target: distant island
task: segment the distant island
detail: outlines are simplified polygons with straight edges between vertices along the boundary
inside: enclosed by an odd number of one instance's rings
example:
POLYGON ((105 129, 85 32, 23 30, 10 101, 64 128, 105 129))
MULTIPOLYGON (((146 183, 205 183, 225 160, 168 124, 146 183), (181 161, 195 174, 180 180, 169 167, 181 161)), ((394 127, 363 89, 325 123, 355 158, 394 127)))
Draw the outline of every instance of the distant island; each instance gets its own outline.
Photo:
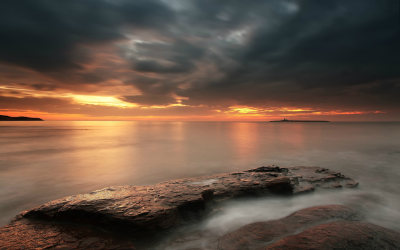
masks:
POLYGON ((330 121, 320 120, 289 120, 285 118, 283 120, 269 121, 272 122, 328 122, 330 121))
POLYGON ((13 117, 2 115, 0 115, 0 121, 44 121, 40 118, 35 118, 20 116, 22 117, 13 117))

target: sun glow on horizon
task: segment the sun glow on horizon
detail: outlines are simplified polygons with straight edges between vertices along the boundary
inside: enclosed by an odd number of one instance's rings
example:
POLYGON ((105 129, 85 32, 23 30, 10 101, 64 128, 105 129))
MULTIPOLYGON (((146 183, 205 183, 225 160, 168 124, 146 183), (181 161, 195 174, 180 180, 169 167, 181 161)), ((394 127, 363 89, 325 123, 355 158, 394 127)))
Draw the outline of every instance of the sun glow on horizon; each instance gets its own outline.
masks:
POLYGON ((162 105, 148 105, 129 102, 124 99, 122 92, 115 93, 109 92, 99 92, 91 94, 87 93, 76 93, 59 90, 51 91, 32 89, 21 86, 0 86, 0 96, 22 99, 27 98, 52 98, 44 101, 60 100, 56 105, 60 106, 59 110, 52 110, 46 111, 39 108, 24 106, 12 109, 4 107, 0 111, 3 115, 40 117, 46 120, 151 120, 196 121, 264 121, 280 119, 284 117, 289 117, 297 119, 324 119, 335 120, 337 116, 339 120, 345 117, 353 117, 350 119, 361 119, 355 117, 361 117, 365 115, 374 115, 385 114, 385 111, 377 110, 363 110, 329 109, 314 108, 307 106, 253 106, 241 105, 221 106, 217 108, 203 104, 191 105, 187 102, 182 102, 189 100, 189 98, 176 95, 172 96, 176 102, 162 105), (68 109, 68 105, 71 105, 71 109, 68 109))
MULTIPOLYGON (((271 113, 277 113, 284 114, 285 112, 302 113, 309 113, 314 111, 313 109, 309 108, 287 107, 266 107, 268 108, 263 107, 241 106, 231 106, 223 113, 241 115, 241 114, 252 115, 267 115, 271 113)), ((223 112, 220 110, 216 111, 219 112, 223 112)))
POLYGON ((74 94, 69 96, 77 103, 80 104, 89 105, 108 106, 113 107, 124 108, 137 107, 138 105, 131 103, 123 101, 115 97, 111 96, 103 96, 83 95, 76 95, 74 94))
POLYGON ((259 113, 260 110, 256 108, 250 107, 237 107, 233 106, 235 107, 230 107, 230 110, 228 112, 232 113, 236 112, 242 114, 252 114, 259 113))

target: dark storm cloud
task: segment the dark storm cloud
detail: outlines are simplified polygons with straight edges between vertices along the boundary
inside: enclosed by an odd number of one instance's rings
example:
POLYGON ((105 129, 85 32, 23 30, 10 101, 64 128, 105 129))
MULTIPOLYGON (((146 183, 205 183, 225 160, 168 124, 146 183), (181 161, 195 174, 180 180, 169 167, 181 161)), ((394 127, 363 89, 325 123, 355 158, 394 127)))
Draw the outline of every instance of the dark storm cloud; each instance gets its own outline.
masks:
POLYGON ((370 100, 372 105, 383 104, 389 100, 399 100, 400 56, 399 24, 398 1, 388 0, 381 1, 375 0, 349 1, 335 0, 333 1, 292 1, 298 4, 298 9, 291 17, 279 20, 278 24, 272 29, 260 26, 245 47, 233 54, 233 60, 237 62, 236 66, 227 70, 225 78, 202 87, 188 90, 186 95, 201 102, 225 99, 233 99, 243 104, 266 103, 277 102, 307 105, 313 105, 323 102, 325 105, 328 100, 336 105, 342 101, 348 104, 356 104, 365 105, 370 100), (371 83, 381 87, 379 93, 371 93, 371 83))
POLYGON ((146 59, 138 60, 134 58, 134 69, 143 72, 166 73, 187 73, 195 68, 194 61, 199 59, 204 53, 203 48, 198 47, 183 40, 178 39, 172 43, 140 43, 136 45, 139 52, 134 56, 137 57, 143 56, 152 58, 150 59, 146 59))
MULTIPOLYGON (((324 107, 385 108, 398 106, 400 98, 399 4, 397 0, 234 0, 125 0, 23 0, 17 1, 3 0, 0 9, 0 61, 33 69, 63 82, 73 82, 99 85, 109 79, 117 79, 127 85, 134 85, 142 94, 128 93, 122 99, 130 102, 151 105, 173 104, 175 94, 188 98, 185 104, 230 105, 283 105, 324 107), (83 68, 100 49, 92 45, 104 45, 115 48, 115 55, 123 64, 104 64, 96 68, 83 68)), ((38 89, 43 86, 31 86, 38 89)))
POLYGON ((167 94, 176 89, 175 83, 166 81, 165 82, 163 78, 141 77, 137 77, 133 80, 132 85, 136 86, 141 92, 145 94, 149 94, 160 95, 167 94))
POLYGON ((160 27, 173 18, 172 14, 166 6, 157 1, 147 0, 124 1, 120 0, 111 1, 101 0, 17 0, 5 0, 0 2, 0 60, 28 67, 40 71, 53 71, 69 69, 79 69, 81 63, 87 61, 90 55, 86 54, 84 49, 77 45, 84 44, 90 45, 112 41, 123 37, 121 29, 126 25, 138 28, 149 28, 160 27))
MULTIPOLYGON (((271 80, 284 80, 297 76, 296 81, 306 85, 323 84, 354 84, 381 79, 386 77, 390 78, 397 75, 397 67, 400 61, 396 52, 399 52, 399 32, 398 13, 391 8, 396 7, 388 1, 347 1, 335 0, 333 1, 301 1, 299 13, 286 22, 274 32, 261 32, 249 43, 249 50, 244 53, 241 59, 251 62, 259 63, 258 67, 269 67, 274 70, 269 72, 271 80)), ((262 78, 268 74, 260 74, 262 78)))
POLYGON ((122 96, 121 99, 125 101, 145 105, 165 105, 172 104, 176 102, 172 95, 176 92, 177 88, 177 84, 172 80, 166 80, 163 78, 157 78, 138 76, 131 80, 130 84, 136 87, 141 93, 141 95, 122 96))

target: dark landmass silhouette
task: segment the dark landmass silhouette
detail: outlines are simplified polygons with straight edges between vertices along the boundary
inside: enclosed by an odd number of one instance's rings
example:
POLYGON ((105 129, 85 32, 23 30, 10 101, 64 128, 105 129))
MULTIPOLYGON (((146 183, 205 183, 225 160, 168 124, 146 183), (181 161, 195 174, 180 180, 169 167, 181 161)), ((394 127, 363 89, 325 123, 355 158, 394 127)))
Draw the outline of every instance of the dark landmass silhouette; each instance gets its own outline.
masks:
POLYGON ((289 120, 285 118, 283 120, 279 120, 271 121, 269 122, 328 122, 330 121, 320 120, 289 120))
POLYGON ((0 115, 0 121, 43 121, 43 119, 39 118, 23 117, 25 116, 17 117, 13 117, 2 115, 0 115))

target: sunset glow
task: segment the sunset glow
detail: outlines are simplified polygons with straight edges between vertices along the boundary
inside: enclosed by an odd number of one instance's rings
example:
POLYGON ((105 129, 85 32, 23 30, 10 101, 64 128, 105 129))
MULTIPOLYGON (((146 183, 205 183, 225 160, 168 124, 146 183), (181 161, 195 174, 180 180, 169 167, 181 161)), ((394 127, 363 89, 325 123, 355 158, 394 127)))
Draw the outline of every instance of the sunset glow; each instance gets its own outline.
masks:
POLYGON ((80 95, 71 95, 72 99, 79 104, 88 105, 108 106, 113 107, 121 108, 136 107, 137 105, 130 103, 122 101, 114 97, 108 96, 100 96, 80 95))
POLYGON ((7 249, 276 249, 391 249, 400 244, 400 206, 399 198, 400 158, 400 0, 258 0, 242 1, 200 0, 0 0, 0 250, 7 249))
POLYGON ((39 116, 51 120, 75 119, 98 120, 227 120, 265 121, 287 117, 341 121, 400 121, 398 57, 395 52, 399 43, 391 40, 399 38, 397 22, 389 21, 398 16, 392 9, 396 9, 377 1, 348 3, 316 4, 289 0, 256 2, 243 6, 237 3, 230 5, 216 3, 201 7, 201 2, 180 0, 168 1, 151 0, 138 3, 134 1, 98 1, 66 2, 51 5, 41 1, 32 3, 35 7, 29 8, 23 4, 16 6, 12 15, 5 15, 0 52, 0 108, 3 114, 24 114, 28 116, 39 116), (36 9, 40 14, 26 15, 36 9), (371 27, 372 22, 380 24, 371 27))

